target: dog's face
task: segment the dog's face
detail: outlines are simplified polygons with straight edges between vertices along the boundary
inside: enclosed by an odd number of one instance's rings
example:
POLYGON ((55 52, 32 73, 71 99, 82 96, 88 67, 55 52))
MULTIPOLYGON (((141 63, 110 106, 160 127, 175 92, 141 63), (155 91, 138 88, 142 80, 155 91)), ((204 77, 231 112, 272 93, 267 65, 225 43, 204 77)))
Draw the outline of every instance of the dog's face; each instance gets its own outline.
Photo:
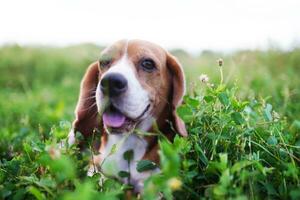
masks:
POLYGON ((163 114, 173 119, 170 119, 174 124, 176 131, 183 135, 186 135, 184 125, 176 113, 175 109, 181 102, 184 91, 184 78, 182 70, 176 59, 163 49, 156 45, 145 41, 135 40, 126 41, 122 40, 105 49, 101 53, 99 61, 94 63, 90 66, 83 79, 81 86, 81 92, 76 111, 76 119, 74 123, 75 128, 82 132, 90 131, 91 127, 96 127, 100 120, 94 118, 89 110, 96 110, 101 118, 102 124, 108 133, 115 134, 130 132, 136 127, 144 127, 153 119, 157 119, 163 114), (163 112, 167 110, 170 111, 170 116, 163 112))
POLYGON ((122 133, 130 131, 138 124, 150 117, 156 118, 167 102, 170 91, 171 76, 166 64, 167 55, 165 51, 159 47, 148 42, 136 41, 121 41, 104 50, 101 54, 99 63, 100 63, 101 76, 99 77, 99 81, 96 92, 96 99, 98 111, 102 117, 104 126, 109 133, 122 133))

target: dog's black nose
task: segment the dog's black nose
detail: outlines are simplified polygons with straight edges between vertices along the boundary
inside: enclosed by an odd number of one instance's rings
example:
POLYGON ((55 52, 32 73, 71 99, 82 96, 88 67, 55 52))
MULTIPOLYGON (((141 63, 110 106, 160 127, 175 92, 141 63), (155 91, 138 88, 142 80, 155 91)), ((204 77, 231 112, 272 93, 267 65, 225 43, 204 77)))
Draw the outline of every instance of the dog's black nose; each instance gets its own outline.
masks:
POLYGON ((100 83, 101 90, 104 94, 108 94, 110 97, 117 96, 123 93, 127 90, 127 81, 125 77, 121 74, 117 73, 109 73, 103 77, 100 83))

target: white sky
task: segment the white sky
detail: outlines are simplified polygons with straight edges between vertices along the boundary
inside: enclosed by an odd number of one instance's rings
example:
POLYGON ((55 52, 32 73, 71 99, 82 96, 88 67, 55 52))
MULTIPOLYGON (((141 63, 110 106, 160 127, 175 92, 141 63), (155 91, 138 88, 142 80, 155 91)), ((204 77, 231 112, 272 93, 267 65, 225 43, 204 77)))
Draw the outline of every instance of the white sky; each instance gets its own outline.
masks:
POLYGON ((98 44, 109 44, 117 40, 127 38, 136 38, 149 40, 168 48, 180 47, 192 51, 207 49, 216 50, 232 50, 242 48, 264 48, 273 43, 283 48, 289 48, 300 44, 300 0, 209 0, 205 1, 195 0, 153 0, 149 1, 139 0, 50 0, 0 0, 0 45, 8 43, 52 45, 66 45, 84 42, 92 42, 98 44))

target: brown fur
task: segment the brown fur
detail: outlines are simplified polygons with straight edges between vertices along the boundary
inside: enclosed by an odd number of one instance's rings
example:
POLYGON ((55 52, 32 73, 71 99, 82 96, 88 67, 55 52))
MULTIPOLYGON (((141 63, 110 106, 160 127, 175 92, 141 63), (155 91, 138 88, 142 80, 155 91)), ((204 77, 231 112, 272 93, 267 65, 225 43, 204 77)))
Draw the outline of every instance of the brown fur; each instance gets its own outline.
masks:
MULTIPOLYGON (((102 52, 100 57, 109 57, 113 59, 111 65, 112 67, 126 52, 129 59, 135 67, 136 76, 144 89, 148 91, 152 107, 152 116, 156 119, 159 130, 172 141, 176 132, 183 136, 188 136, 183 122, 176 113, 176 109, 181 103, 185 88, 184 87, 184 75, 180 65, 176 58, 157 45, 145 41, 137 40, 130 40, 128 43, 123 40, 116 43, 102 52), (144 57, 151 57, 155 62, 158 70, 151 73, 146 72, 138 68, 138 61, 144 57)), ((97 108, 95 102, 94 92, 102 74, 99 62, 95 62, 90 65, 85 74, 82 81, 78 103, 75 112, 76 118, 73 124, 75 131, 79 131, 86 137, 92 134, 95 129, 101 130, 101 144, 100 149, 103 148, 106 143, 107 135, 103 129, 100 120, 97 116, 97 108)), ((151 160, 157 163, 159 162, 157 136, 147 136, 145 138, 148 143, 148 147, 143 159, 151 160)))

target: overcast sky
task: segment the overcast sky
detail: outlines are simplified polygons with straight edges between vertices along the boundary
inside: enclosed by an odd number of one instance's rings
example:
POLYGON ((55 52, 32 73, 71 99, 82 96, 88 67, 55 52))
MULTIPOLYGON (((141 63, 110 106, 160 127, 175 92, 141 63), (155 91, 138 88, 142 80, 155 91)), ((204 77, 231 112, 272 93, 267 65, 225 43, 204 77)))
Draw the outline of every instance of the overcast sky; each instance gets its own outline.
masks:
POLYGON ((158 43, 167 48, 184 48, 190 51, 197 51, 205 49, 218 50, 231 50, 243 48, 264 48, 273 43, 285 49, 300 44, 300 0, 294 0, 209 0, 205 1, 197 0, 153 0, 149 1, 137 0, 51 0, 47 1, 43 0, 0 0, 0 44, 12 43, 27 44, 57 45, 61 46, 86 42, 90 42, 98 44, 109 44, 117 40, 127 38, 136 38, 149 40, 158 43))

